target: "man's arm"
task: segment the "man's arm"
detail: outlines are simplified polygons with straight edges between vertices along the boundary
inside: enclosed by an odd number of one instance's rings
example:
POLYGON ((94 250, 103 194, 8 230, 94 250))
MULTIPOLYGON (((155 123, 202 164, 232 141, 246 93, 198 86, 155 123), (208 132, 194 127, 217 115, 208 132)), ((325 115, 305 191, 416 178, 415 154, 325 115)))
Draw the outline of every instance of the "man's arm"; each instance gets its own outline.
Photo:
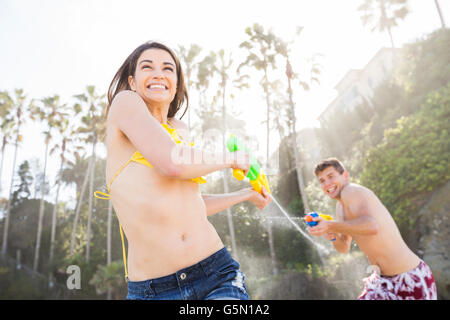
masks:
POLYGON ((207 212, 207 216, 209 216, 222 211, 234 205, 244 201, 249 201, 259 208, 259 209, 263 209, 271 200, 270 196, 267 193, 263 187, 264 196, 250 188, 246 188, 235 192, 224 194, 203 194, 202 197, 204 201, 206 208, 207 212))
POLYGON ((341 253, 345 253, 349 251, 351 246, 352 238, 350 235, 339 234, 335 235, 335 237, 336 240, 333 242, 333 245, 337 251, 341 253))
POLYGON ((314 220, 319 222, 316 226, 311 228, 310 233, 316 236, 320 236, 328 232, 352 236, 357 235, 361 235, 365 236, 378 234, 378 226, 370 205, 369 206, 368 196, 369 196, 365 190, 354 188, 350 188, 342 190, 341 198, 344 204, 346 211, 350 213, 352 218, 344 221, 326 221, 321 218, 315 218, 314 220))
POLYGON ((350 220, 343 222, 331 221, 327 222, 331 225, 327 228, 329 228, 329 232, 333 232, 338 233, 349 235, 373 235, 377 234, 378 230, 377 224, 375 220, 372 216, 368 215, 363 215, 358 218, 350 220))
MULTIPOLYGON (((324 234, 324 238, 328 240, 333 240, 332 244, 337 251, 341 253, 345 253, 349 251, 351 246, 352 238, 350 235, 344 235, 344 234, 328 232, 328 233, 324 234)), ((338 222, 343 221, 345 221, 344 213, 342 207, 338 202, 336 205, 336 219, 338 222)))

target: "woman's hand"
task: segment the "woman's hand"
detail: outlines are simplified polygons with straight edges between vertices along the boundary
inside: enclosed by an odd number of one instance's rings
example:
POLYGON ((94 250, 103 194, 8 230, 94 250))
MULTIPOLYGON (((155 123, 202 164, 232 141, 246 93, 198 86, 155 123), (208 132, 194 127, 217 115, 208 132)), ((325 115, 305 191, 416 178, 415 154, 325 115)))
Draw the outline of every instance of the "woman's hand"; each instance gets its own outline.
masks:
POLYGON ((270 195, 266 190, 264 186, 262 188, 262 195, 251 188, 248 189, 250 193, 250 197, 249 197, 248 201, 255 205, 257 208, 261 210, 269 204, 272 200, 272 199, 270 195))
POLYGON ((250 154, 244 151, 240 150, 231 153, 232 159, 231 168, 234 169, 239 169, 244 171, 244 176, 247 176, 251 166, 250 161, 250 154))

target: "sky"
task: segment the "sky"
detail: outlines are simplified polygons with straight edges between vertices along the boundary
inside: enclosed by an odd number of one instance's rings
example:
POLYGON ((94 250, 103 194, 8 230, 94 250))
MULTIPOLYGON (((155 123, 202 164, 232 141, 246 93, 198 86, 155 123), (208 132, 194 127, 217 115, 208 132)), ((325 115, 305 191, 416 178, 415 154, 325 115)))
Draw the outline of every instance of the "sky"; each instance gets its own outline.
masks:
MULTIPOLYGON (((246 0, 210 1, 192 0, 187 1, 117 0, 0 0, 0 90, 24 89, 28 97, 37 99, 56 94, 60 95, 63 101, 69 101, 73 95, 84 92, 87 85, 95 85, 99 92, 105 92, 113 76, 126 57, 140 44, 149 40, 158 40, 173 48, 182 45, 199 44, 203 49, 203 53, 224 49, 232 52, 234 61, 241 61, 246 55, 238 45, 246 39, 245 29, 257 22, 286 40, 292 39, 297 26, 304 26, 303 32, 293 46, 292 63, 295 68, 314 53, 320 53, 322 70, 319 83, 306 93, 293 89, 299 128, 318 126, 317 117, 337 95, 334 87, 349 69, 362 69, 379 49, 390 45, 388 33, 371 32, 369 27, 363 27, 357 9, 362 0, 297 0, 259 1, 246 0)), ((441 26, 434 0, 409 0, 410 13, 393 31, 394 41, 397 47, 421 37, 441 26)), ((234 100, 233 107, 241 112, 249 131, 261 132, 261 140, 265 139, 262 122, 265 115, 265 101, 259 84, 259 74, 251 78, 251 88, 234 100)), ((18 162, 35 157, 40 158, 43 164, 44 141, 38 125, 29 125, 24 130, 24 141, 18 155, 18 162)), ((6 150, 1 183, 3 197, 9 188, 13 149, 10 145, 6 150)), ((439 0, 446 24, 450 25, 450 0, 439 0)), ((54 156, 49 159, 50 177, 54 175, 58 166, 59 157, 54 156)), ((196 109, 194 98, 190 107, 196 109)), ((195 97, 196 91, 189 94, 195 97)))

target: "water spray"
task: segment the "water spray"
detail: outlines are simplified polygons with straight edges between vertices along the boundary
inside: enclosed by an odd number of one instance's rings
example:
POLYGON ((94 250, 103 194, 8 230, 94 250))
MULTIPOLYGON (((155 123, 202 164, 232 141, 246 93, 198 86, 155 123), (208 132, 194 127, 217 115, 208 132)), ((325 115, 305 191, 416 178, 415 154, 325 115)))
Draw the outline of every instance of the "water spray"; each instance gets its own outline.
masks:
POLYGON ((286 217, 291 224, 307 239, 315 246, 322 251, 328 255, 330 253, 328 249, 316 242, 305 232, 299 227, 287 213, 273 196, 274 195, 270 195, 275 204, 277 205, 280 210, 286 217))
POLYGON ((244 171, 239 169, 233 169, 233 176, 238 180, 242 180, 247 177, 250 183, 254 190, 262 194, 262 188, 264 187, 274 202, 292 225, 294 226, 297 231, 312 243, 315 247, 319 249, 319 252, 322 252, 328 255, 330 253, 328 249, 314 241, 311 237, 298 226, 282 207, 274 197, 271 193, 267 178, 258 162, 256 160, 250 153, 248 149, 243 145, 241 141, 236 138, 232 133, 230 137, 227 141, 227 147, 230 152, 233 152, 241 150, 246 151, 250 156, 250 168, 246 177, 244 171))

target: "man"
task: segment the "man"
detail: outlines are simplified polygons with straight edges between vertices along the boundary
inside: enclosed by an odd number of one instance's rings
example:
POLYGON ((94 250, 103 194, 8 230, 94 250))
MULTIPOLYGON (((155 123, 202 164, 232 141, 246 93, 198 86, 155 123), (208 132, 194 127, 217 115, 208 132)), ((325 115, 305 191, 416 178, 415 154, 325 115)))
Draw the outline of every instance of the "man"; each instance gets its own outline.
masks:
POLYGON ((431 270, 419 257, 410 250, 404 241, 391 215, 374 193, 366 187, 349 182, 349 175, 339 160, 331 158, 323 161, 316 166, 315 173, 325 194, 336 200, 336 221, 327 221, 319 217, 314 220, 319 222, 315 227, 307 228, 310 234, 316 236, 323 236, 329 240, 336 238, 333 244, 336 250, 341 253, 345 253, 350 249, 352 238, 367 256, 370 263, 375 270, 373 274, 364 280, 365 286, 364 290, 358 298, 360 300, 409 299, 437 299, 436 288, 431 270))

